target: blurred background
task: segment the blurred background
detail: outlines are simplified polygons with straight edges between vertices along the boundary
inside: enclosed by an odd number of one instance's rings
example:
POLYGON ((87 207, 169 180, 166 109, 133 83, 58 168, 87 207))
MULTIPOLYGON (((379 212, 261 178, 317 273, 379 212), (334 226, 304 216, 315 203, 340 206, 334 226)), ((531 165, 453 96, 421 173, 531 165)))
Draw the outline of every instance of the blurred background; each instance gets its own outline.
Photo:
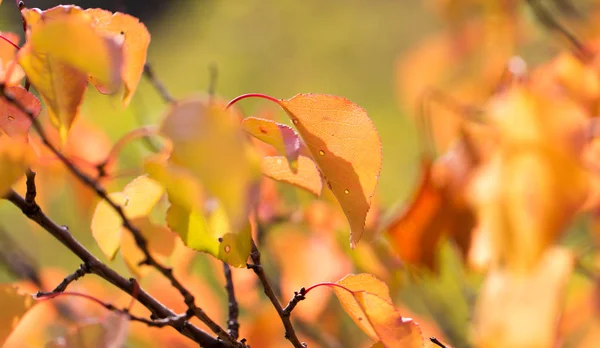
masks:
MULTIPOLYGON (((240 94, 255 92, 286 99, 303 92, 341 95, 365 108, 375 123, 382 140, 384 158, 377 199, 385 211, 394 211, 405 204, 413 191, 419 174, 419 149, 414 117, 415 104, 409 105, 400 95, 399 86, 405 85, 399 72, 411 73, 411 65, 398 66, 413 49, 447 25, 436 9, 453 1, 383 0, 364 1, 359 0, 331 1, 309 0, 292 2, 252 0, 239 1, 179 0, 107 1, 72 1, 75 5, 126 12, 139 18, 147 25, 152 36, 148 59, 159 78, 177 99, 206 90, 213 83, 219 96, 228 100, 240 94), (211 79, 211 68, 216 72, 216 78, 211 79)), ((89 89, 78 126, 82 136, 71 140, 72 151, 79 152, 89 160, 100 159, 113 142, 136 126, 159 123, 166 106, 147 81, 142 79, 131 105, 124 111, 112 100, 98 94, 93 88, 89 89)), ((406 280, 392 279, 394 295, 415 312, 442 319, 442 332, 457 342, 466 344, 470 305, 472 301, 471 284, 478 284, 479 279, 465 276, 455 256, 445 256, 441 276, 423 279, 416 285, 406 280), (433 307, 425 304, 433 298, 440 300, 433 307)), ((41 182, 52 186, 51 190, 40 189, 44 207, 54 220, 64 224, 97 255, 102 255, 88 232, 95 201, 93 197, 80 197, 83 188, 72 182, 61 182, 56 171, 39 172, 41 182)), ((39 265, 74 271, 79 261, 47 234, 30 225, 10 204, 0 204, 0 226, 39 265)), ((531 13, 524 13, 527 42, 509 54, 520 53, 531 63, 541 61, 560 48, 544 30, 529 25, 534 21, 531 13)), ((0 29, 22 34, 20 18, 13 0, 4 0, 0 10, 0 29)), ((139 168, 142 156, 150 152, 141 144, 133 144, 124 151, 118 164, 121 169, 139 168)), ((282 113, 263 100, 249 100, 239 104, 246 116, 262 112, 282 113)), ((25 5, 44 9, 57 5, 59 1, 27 0, 25 5)), ((121 190, 130 177, 107 182, 108 192, 121 190)), ((574 1, 581 13, 589 15, 592 1, 574 1)), ((0 266, 0 281, 14 280, 15 276, 0 266)), ((127 270, 121 260, 110 263, 125 274, 127 270)), ((422 66, 409 76, 419 81, 419 73, 428 69, 422 66)), ((341 233, 346 244, 348 233, 347 227, 341 233)), ((355 327, 353 335, 364 338, 355 327)), ((223 291, 217 297, 225 304, 223 291)), ((357 270, 349 266, 339 267, 345 270, 357 270)), ((443 54, 436 59, 443 61, 443 54)))

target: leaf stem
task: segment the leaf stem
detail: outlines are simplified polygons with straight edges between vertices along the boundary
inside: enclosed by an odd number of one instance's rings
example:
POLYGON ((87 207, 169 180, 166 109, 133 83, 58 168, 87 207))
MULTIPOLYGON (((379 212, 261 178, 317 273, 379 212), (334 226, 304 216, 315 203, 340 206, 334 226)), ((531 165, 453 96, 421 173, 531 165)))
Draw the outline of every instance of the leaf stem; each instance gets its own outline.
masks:
POLYGON ((281 104, 281 100, 278 99, 271 96, 259 93, 247 93, 249 94, 244 94, 237 97, 228 102, 224 109, 228 109, 234 104, 241 100, 249 98, 260 98, 264 99, 269 100, 279 105, 281 104))
POLYGON ((304 294, 306 295, 312 290, 318 287, 324 286, 329 287, 337 287, 345 290, 353 294, 357 292, 363 292, 361 291, 353 291, 337 283, 331 282, 321 282, 323 283, 318 283, 308 287, 305 291, 304 294))
POLYGON ((2 35, 0 35, 0 39, 1 39, 13 46, 15 49, 19 50, 20 48, 19 46, 4 36, 2 35))

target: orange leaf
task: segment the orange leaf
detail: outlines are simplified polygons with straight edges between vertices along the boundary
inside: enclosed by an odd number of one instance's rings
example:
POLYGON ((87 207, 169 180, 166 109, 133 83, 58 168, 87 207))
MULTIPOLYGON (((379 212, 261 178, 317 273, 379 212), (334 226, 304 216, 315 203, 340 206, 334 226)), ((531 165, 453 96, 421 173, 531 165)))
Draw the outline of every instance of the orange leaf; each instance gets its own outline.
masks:
POLYGON ((564 299, 564 292, 573 267, 573 257, 567 250, 555 248, 547 251, 531 271, 525 274, 516 274, 507 269, 496 269, 489 272, 478 300, 475 315, 475 334, 478 347, 486 348, 515 347, 550 347, 555 345, 557 320, 561 312, 561 304, 564 299))
POLYGON ((297 168, 297 162, 300 150, 300 139, 297 133, 290 127, 286 125, 280 124, 270 120, 252 117, 247 117, 242 122, 242 127, 247 133, 272 146, 282 155, 286 157, 290 167, 295 171, 297 168))
POLYGON ((322 182, 321 175, 314 162, 310 158, 303 156, 298 157, 296 173, 294 173, 290 168, 288 162, 283 156, 271 156, 263 158, 261 168, 264 175, 272 179, 290 184, 306 190, 316 196, 320 195, 322 188, 322 182))
POLYGON ((364 332, 374 340, 380 342, 386 347, 422 348, 424 343, 420 328, 410 318, 403 318, 392 303, 387 285, 370 274, 359 274, 357 275, 349 275, 337 282, 340 287, 333 286, 335 293, 346 312, 364 332))
MULTIPOLYGON (((112 12, 100 9, 88 9, 84 11, 93 17, 94 21, 94 27, 103 33, 114 36, 123 41, 124 59, 122 70, 122 76, 125 86, 125 92, 123 96, 123 101, 124 107, 128 105, 136 89, 142 75, 146 58, 148 47, 150 43, 150 34, 145 25, 136 18, 132 16, 118 12, 113 14, 112 12)), ((109 92, 103 86, 97 86, 102 93, 109 92)))
MULTIPOLYGON (((0 80, 9 86, 18 85, 21 80, 25 75, 23 69, 17 63, 15 59, 16 52, 16 48, 7 42, 2 42, 0 45, 0 80)), ((18 44, 20 39, 18 35, 10 32, 0 32, 1 35, 13 43, 18 44)))
POLYGON ((34 302, 30 296, 20 294, 15 287, 9 284, 0 284, 0 308, 3 308, 0 312, 0 345, 3 345, 24 314, 33 306, 34 302))
POLYGON ((382 162, 381 143, 377 130, 364 109, 344 98, 330 95, 310 94, 300 94, 288 100, 280 101, 281 106, 285 109, 307 145, 333 193, 341 205, 350 224, 351 232, 351 246, 355 245, 360 239, 364 231, 365 220, 378 182, 382 162))
POLYGON ((23 176, 28 167, 34 163, 35 159, 35 154, 27 142, 16 142, 5 136, 0 136, 0 196, 4 195, 17 180, 23 176))
MULTIPOLYGON (((0 98, 0 127, 9 137, 26 137, 32 122, 27 114, 21 111, 17 106, 3 98, 0 98)), ((41 111, 41 103, 34 95, 20 86, 7 86, 4 92, 12 96, 23 106, 37 117, 41 111)))
POLYGON ((448 205, 443 196, 442 190, 435 185, 432 176, 432 163, 426 158, 422 165, 421 181, 414 199, 405 211, 396 220, 391 223, 387 229, 393 248, 403 261, 413 264, 426 266, 432 269, 436 268, 435 261, 437 253, 437 246, 440 239, 448 222, 448 205))

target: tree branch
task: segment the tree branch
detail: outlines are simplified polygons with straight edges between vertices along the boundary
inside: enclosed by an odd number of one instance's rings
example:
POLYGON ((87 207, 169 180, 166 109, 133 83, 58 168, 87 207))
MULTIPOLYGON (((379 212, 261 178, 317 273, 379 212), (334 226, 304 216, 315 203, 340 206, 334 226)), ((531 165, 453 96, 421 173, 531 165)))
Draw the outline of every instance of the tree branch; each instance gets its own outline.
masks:
POLYGON ((56 293, 61 293, 65 291, 68 286, 73 282, 76 281, 85 275, 91 273, 91 270, 88 265, 84 263, 80 265, 80 266, 77 270, 66 277, 63 280, 55 289, 49 292, 43 292, 39 290, 35 297, 42 297, 49 296, 56 293))
MULTIPOLYGON (((6 194, 5 198, 18 208, 30 219, 34 221, 64 245, 82 261, 86 264, 90 271, 90 273, 94 273, 128 294, 133 295, 136 285, 118 274, 118 273, 103 263, 92 254, 69 233, 68 228, 57 224, 53 221, 35 204, 38 209, 32 209, 25 199, 13 190, 6 194)), ((186 321, 180 322, 171 321, 168 325, 174 328, 182 334, 205 347, 212 348, 222 348, 235 346, 216 339, 204 331, 186 321)), ((162 304, 144 290, 139 287, 136 297, 137 301, 143 305, 157 318, 162 319, 175 317, 177 315, 162 304)))
POLYGON ((434 338, 433 336, 429 338, 430 341, 436 345, 442 348, 447 348, 446 345, 445 345, 435 337, 434 338))
POLYGON ((250 256, 253 263, 246 266, 255 272, 263 286, 264 292, 274 306, 280 317, 285 329, 285 338, 289 340, 295 348, 306 348, 306 343, 301 343, 296 334, 290 319, 290 315, 285 312, 275 294, 272 287, 267 278, 261 263, 261 255, 253 239, 252 242, 252 247, 250 256))
POLYGON ((231 268, 227 263, 223 262, 224 272, 226 283, 225 288, 227 292, 228 296, 228 322, 227 320, 228 330, 229 334, 235 339, 238 339, 239 335, 239 329, 240 325, 238 320, 239 312, 239 306, 235 296, 234 286, 232 276, 231 268))
MULTIPOLYGON (((33 113, 11 94, 5 93, 5 84, 0 84, 0 90, 1 96, 14 105, 29 117, 33 126, 36 130, 45 146, 55 155, 76 178, 95 191, 96 195, 106 202, 120 217, 124 228, 130 232, 134 238, 135 242, 138 247, 144 254, 144 260, 139 264, 151 266, 168 279, 173 287, 177 289, 184 299, 184 301, 190 311, 213 331, 218 337, 231 346, 243 347, 243 344, 238 342, 234 339, 222 328, 215 322, 200 308, 196 306, 194 297, 174 275, 172 269, 161 264, 152 256, 148 248, 147 241, 143 236, 140 230, 132 224, 125 214, 121 206, 117 204, 109 197, 104 188, 100 185, 98 181, 88 176, 81 171, 50 142, 43 128, 33 113)), ((29 205, 30 210, 34 208, 39 209, 37 204, 29 205)), ((34 211, 27 210, 26 215, 35 215, 34 211)))
POLYGON ((165 86, 156 76, 152 67, 148 62, 144 66, 144 75, 150 82, 164 101, 169 104, 175 103, 176 99, 169 93, 165 86))

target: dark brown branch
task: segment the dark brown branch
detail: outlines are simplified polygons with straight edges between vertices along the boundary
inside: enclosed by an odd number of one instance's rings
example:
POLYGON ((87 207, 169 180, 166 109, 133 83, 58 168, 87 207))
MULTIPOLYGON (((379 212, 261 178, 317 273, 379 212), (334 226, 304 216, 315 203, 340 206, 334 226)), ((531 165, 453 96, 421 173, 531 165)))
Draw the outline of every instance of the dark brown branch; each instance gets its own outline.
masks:
POLYGON ((164 101, 167 103, 171 104, 176 102, 176 100, 168 91, 165 86, 156 76, 152 67, 148 62, 144 66, 144 75, 150 82, 164 101))
POLYGON ((548 30, 557 32, 560 34, 576 49, 579 56, 582 60, 587 61, 591 58, 591 54, 585 46, 573 34, 557 21, 553 15, 537 0, 525 0, 528 4, 541 24, 545 26, 548 30))
POLYGON ((261 263, 261 255, 253 239, 252 242, 252 247, 250 256, 253 263, 246 266, 253 270, 258 277, 263 287, 265 295, 267 296, 278 313, 285 328, 285 338, 289 340, 295 348, 306 348, 306 343, 301 343, 297 336, 290 320, 290 316, 286 314, 275 294, 271 285, 266 276, 261 263))
MULTIPOLYGON (((222 328, 215 322, 200 308, 196 306, 194 297, 173 274, 172 269, 161 264, 152 256, 148 248, 147 241, 143 236, 141 232, 126 216, 122 207, 114 202, 108 195, 105 190, 98 182, 81 171, 52 144, 48 139, 43 128, 33 113, 24 106, 13 95, 5 93, 5 85, 0 85, 0 92, 5 99, 14 105, 28 116, 44 144, 65 166, 76 178, 95 191, 96 195, 106 202, 121 218, 123 227, 131 233, 137 246, 144 253, 144 260, 139 264, 150 266, 154 268, 170 281, 171 285, 181 294, 188 309, 194 313, 196 317, 209 327, 218 337, 231 346, 237 346, 242 347, 244 346, 234 339, 222 328)), ((35 215, 34 211, 27 210, 26 215, 35 215)), ((40 209, 35 203, 28 208, 40 209)))
MULTIPOLYGON (((102 262, 92 254, 69 233, 68 228, 57 224, 53 221, 38 207, 35 210, 30 207, 22 196, 11 190, 6 194, 5 198, 18 208, 30 219, 34 221, 69 249, 74 254, 89 267, 90 272, 99 276, 128 294, 133 295, 136 289, 136 285, 118 274, 117 272, 102 262)), ((215 348, 222 348, 235 346, 216 339, 204 331, 186 321, 180 322, 171 321, 168 325, 174 328, 181 333, 204 347, 215 348)), ((143 305, 158 319, 172 318, 177 315, 162 304, 144 290, 139 287, 136 297, 137 301, 143 305)))
POLYGON ((38 291, 35 297, 45 297, 54 294, 64 292, 69 285, 73 282, 76 281, 85 275, 91 273, 91 271, 88 265, 84 263, 80 265, 80 267, 74 272, 70 274, 66 277, 63 280, 59 285, 55 287, 55 289, 50 292, 44 292, 38 291))
POLYGON ((304 287, 303 287, 298 291, 294 291, 294 296, 283 310, 283 314, 288 317, 292 314, 291 313, 300 301, 304 300, 306 292, 304 287))
POLYGON ((430 337, 430 341, 438 346, 443 348, 447 348, 446 345, 445 345, 441 342, 435 337, 431 336, 433 337, 430 337))
POLYGON ((238 320, 239 314, 239 306, 235 296, 234 284, 233 283, 231 268, 227 263, 223 262, 224 272, 226 283, 225 288, 227 292, 228 296, 228 319, 227 324, 229 333, 234 339, 238 339, 239 335, 239 329, 240 325, 238 320))
POLYGON ((28 169, 26 173, 26 194, 25 198, 27 203, 31 205, 35 203, 35 201, 37 194, 37 190, 35 182, 36 173, 31 170, 32 169, 28 169))

